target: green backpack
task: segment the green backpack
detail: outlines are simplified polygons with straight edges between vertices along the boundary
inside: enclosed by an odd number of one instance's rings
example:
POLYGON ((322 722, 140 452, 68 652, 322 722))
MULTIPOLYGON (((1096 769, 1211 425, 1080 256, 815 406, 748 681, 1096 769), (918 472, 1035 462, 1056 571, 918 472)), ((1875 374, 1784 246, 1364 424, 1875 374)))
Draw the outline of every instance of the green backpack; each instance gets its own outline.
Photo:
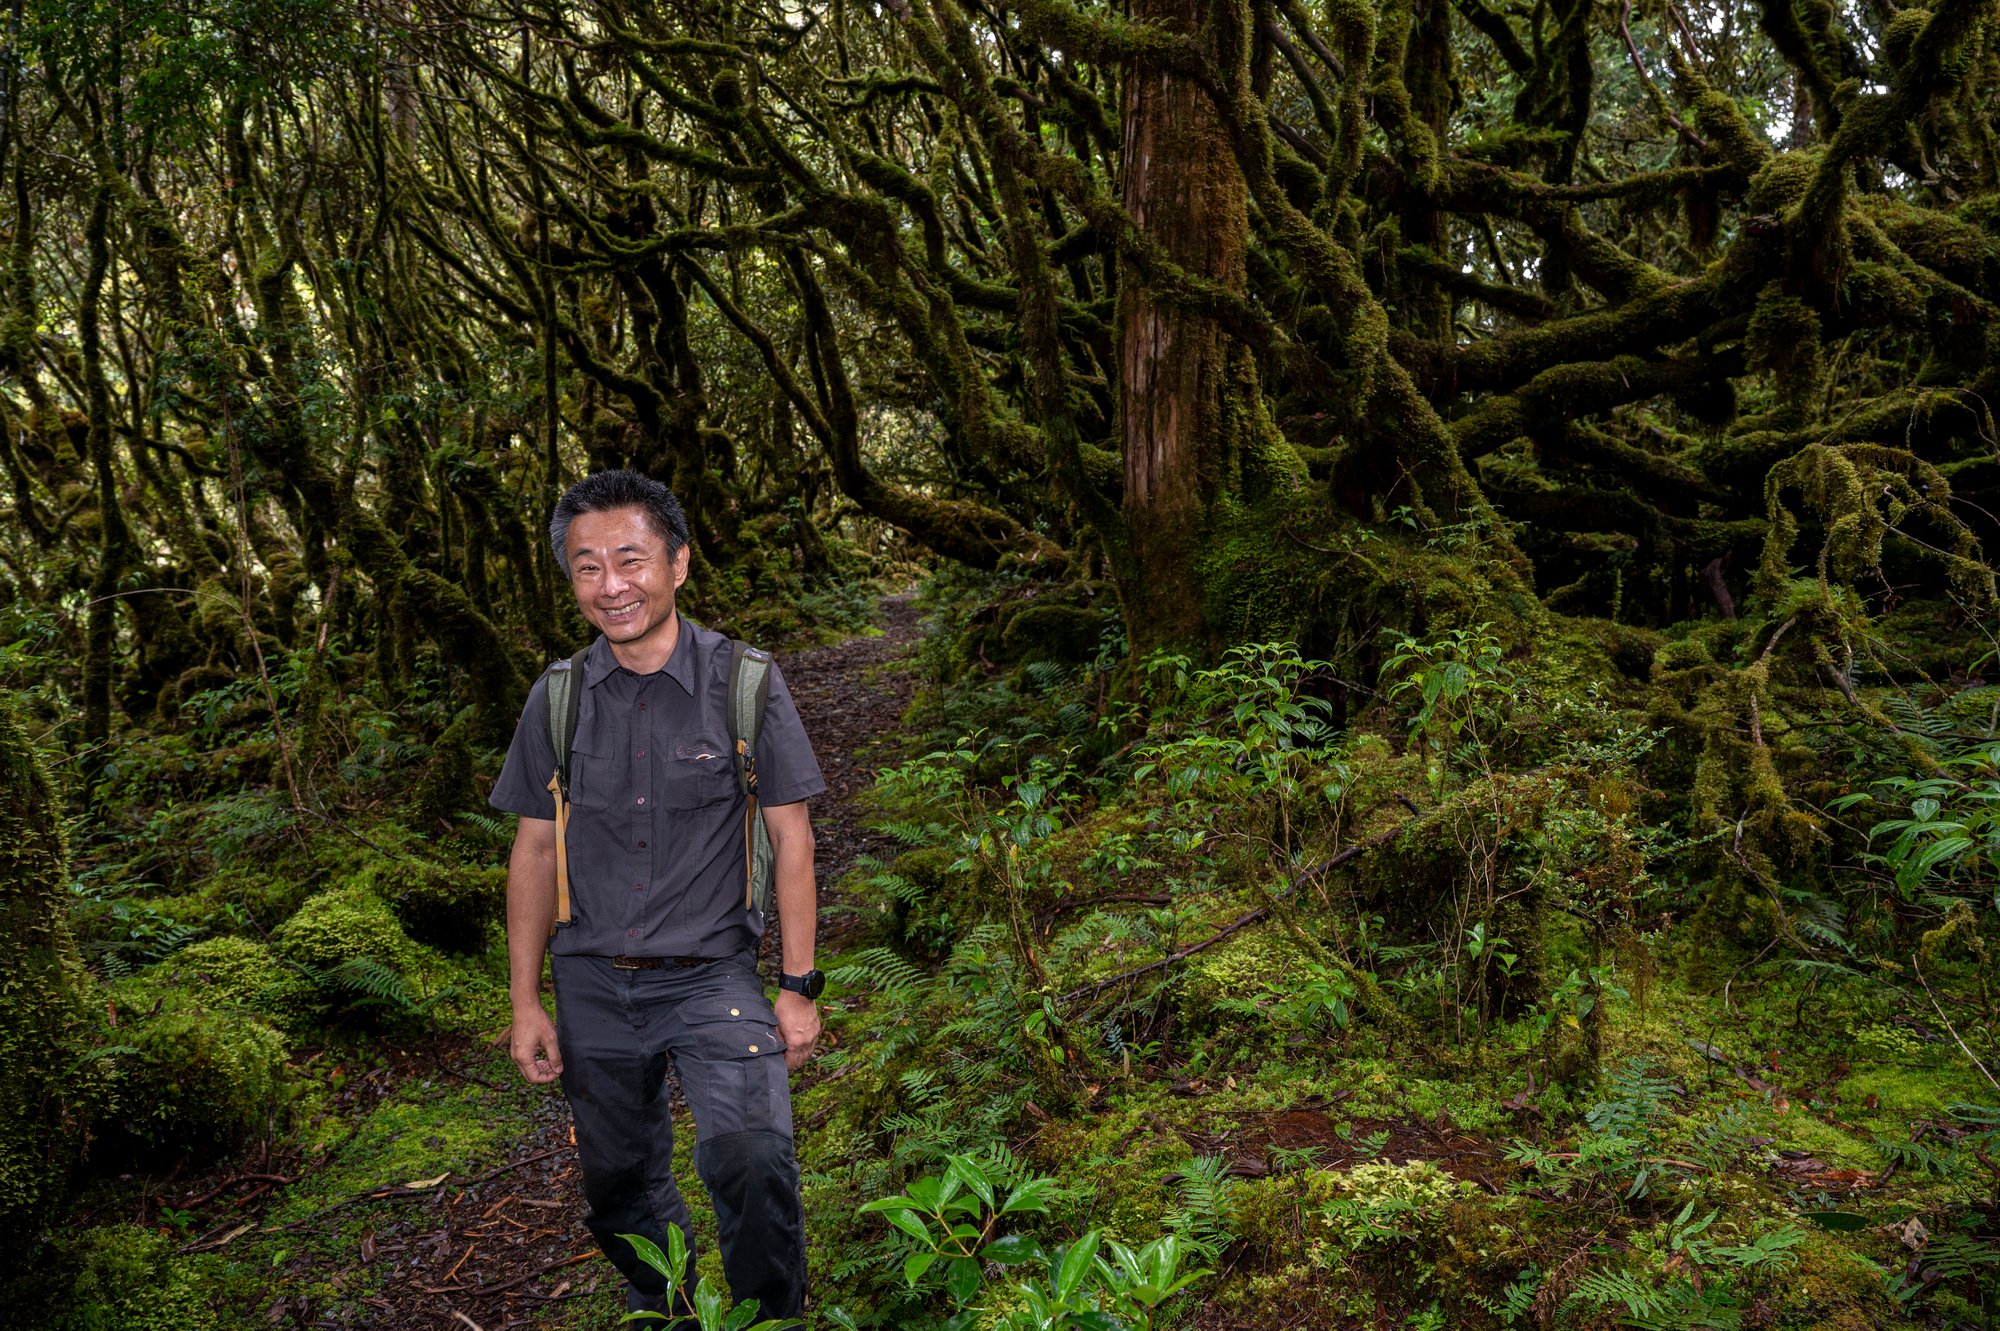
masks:
MULTIPOLYGON (((739 784, 745 798, 744 831, 746 864, 745 909, 767 914, 772 907, 775 879, 774 854, 759 804, 755 750, 767 706, 772 660, 771 654, 739 640, 732 640, 727 726, 739 784)), ((547 787, 555 800, 557 901, 555 923, 558 928, 572 923, 566 841, 569 806, 569 764, 580 708, 581 690, 578 686, 588 648, 566 660, 553 663, 547 675, 546 704, 548 730, 556 765, 547 787)))

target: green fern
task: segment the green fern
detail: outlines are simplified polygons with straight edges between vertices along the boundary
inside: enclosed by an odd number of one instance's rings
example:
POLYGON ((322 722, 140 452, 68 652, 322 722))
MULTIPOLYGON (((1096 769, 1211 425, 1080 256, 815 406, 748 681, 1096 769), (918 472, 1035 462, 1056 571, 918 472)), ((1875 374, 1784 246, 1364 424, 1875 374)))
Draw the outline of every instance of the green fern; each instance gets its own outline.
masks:
POLYGON ((1176 1209, 1167 1217, 1167 1228, 1178 1235, 1207 1262, 1216 1263, 1235 1238, 1229 1219, 1234 1183, 1227 1173, 1227 1162, 1219 1155, 1196 1156, 1183 1166, 1177 1184, 1178 1197, 1176 1209))
POLYGON ((515 832, 510 819, 474 810, 464 810, 455 814, 459 820, 496 842, 509 841, 515 832))

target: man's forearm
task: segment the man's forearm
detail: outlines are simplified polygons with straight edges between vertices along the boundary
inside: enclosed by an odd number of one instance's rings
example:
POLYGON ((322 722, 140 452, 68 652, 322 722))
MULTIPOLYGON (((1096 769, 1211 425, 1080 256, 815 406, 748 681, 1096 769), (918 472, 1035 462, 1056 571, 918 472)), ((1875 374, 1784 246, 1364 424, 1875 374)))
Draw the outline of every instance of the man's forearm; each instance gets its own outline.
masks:
POLYGON ((817 919, 816 886, 813 856, 813 842, 809 832, 802 837, 796 834, 774 841, 774 894, 780 929, 783 972, 798 976, 814 966, 817 919))
POLYGON ((506 899, 506 924, 509 964, 509 993, 513 1005, 539 1004, 543 962, 555 910, 555 866, 553 849, 526 844, 526 838, 517 838, 510 861, 506 899))

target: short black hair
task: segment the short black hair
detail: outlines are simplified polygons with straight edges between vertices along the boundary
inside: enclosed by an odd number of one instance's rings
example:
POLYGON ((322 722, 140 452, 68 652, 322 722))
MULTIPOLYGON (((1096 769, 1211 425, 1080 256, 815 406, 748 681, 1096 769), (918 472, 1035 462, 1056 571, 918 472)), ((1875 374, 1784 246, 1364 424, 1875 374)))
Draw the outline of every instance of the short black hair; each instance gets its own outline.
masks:
POLYGON ((634 470, 618 469, 596 473, 579 480, 564 493, 554 507, 549 529, 557 564, 566 576, 570 576, 566 547, 567 534, 574 518, 579 514, 602 512, 624 508, 636 508, 644 512, 656 534, 666 540, 670 557, 691 541, 682 504, 667 485, 634 470))

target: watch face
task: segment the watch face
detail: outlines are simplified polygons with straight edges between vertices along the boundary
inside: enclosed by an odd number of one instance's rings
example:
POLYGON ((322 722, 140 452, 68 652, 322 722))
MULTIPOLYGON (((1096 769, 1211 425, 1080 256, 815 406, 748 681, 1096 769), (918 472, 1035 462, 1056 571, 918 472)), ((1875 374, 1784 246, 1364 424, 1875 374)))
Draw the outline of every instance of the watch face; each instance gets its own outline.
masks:
POLYGON ((825 984, 825 975, 819 970, 815 968, 808 971, 802 978, 800 992, 809 999, 817 999, 823 991, 825 984))

